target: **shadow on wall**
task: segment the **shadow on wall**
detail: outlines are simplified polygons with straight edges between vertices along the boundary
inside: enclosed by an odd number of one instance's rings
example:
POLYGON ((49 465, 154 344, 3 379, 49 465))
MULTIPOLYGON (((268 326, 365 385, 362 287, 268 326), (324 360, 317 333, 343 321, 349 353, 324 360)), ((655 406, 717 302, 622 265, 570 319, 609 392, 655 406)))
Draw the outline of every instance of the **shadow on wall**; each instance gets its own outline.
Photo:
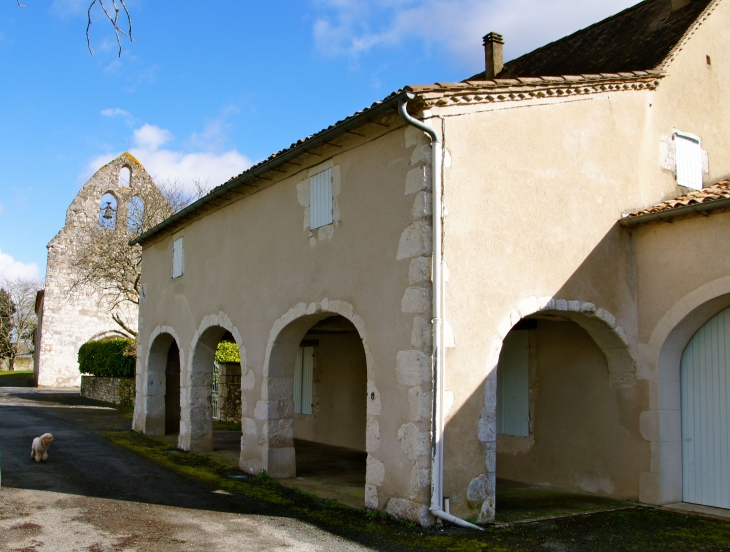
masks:
MULTIPOLYGON (((614 316, 635 321, 636 295, 630 237, 616 224, 553 296, 554 300, 541 310, 540 300, 532 300, 533 307, 520 308, 522 321, 512 326, 504 341, 499 339, 494 328, 485 328, 485 350, 490 351, 493 345, 501 347, 498 370, 496 357, 486 363, 490 374, 465 402, 448 416, 445 433, 445 494, 450 497, 452 512, 469 519, 478 516, 494 482, 494 465, 497 478, 637 500, 641 473, 649 469, 650 447, 640 434, 639 414, 648 404, 648 385, 635 379, 635 355, 625 343, 634 343, 635 328, 616 328, 614 316), (495 405, 485 407, 485 394, 495 405)), ((525 274, 523 289, 544 290, 538 275, 525 274)), ((525 304, 525 297, 518 297, 514 305, 525 304)), ((519 257, 513 254, 509 262, 519 262, 519 257)), ((501 288, 498 275, 494 289, 501 288)))

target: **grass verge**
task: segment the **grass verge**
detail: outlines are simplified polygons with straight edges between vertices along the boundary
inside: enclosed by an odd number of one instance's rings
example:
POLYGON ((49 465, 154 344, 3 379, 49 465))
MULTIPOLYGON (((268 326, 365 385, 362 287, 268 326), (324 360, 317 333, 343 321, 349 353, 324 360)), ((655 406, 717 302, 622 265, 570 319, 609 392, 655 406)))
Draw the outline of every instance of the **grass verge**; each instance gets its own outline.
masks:
POLYGON ((175 451, 163 440, 129 431, 106 433, 106 437, 118 445, 131 450, 164 467, 240 497, 250 511, 266 515, 293 517, 373 549, 388 551, 452 550, 457 551, 538 551, 550 550, 575 551, 730 551, 730 523, 699 518, 647 508, 600 513, 571 518, 504 527, 491 527, 482 533, 448 526, 424 530, 414 524, 395 521, 381 513, 355 509, 284 486, 265 476, 248 476, 204 455, 175 451))

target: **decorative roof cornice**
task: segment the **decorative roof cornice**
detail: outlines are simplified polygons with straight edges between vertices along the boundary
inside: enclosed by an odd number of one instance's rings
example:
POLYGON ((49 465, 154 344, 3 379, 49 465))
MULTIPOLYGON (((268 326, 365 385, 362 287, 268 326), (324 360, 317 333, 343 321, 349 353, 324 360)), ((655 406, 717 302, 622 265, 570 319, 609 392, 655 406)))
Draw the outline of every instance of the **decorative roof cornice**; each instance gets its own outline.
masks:
POLYGON ((416 94, 423 102, 425 108, 475 104, 484 104, 577 96, 617 91, 646 90, 655 90, 665 74, 659 71, 637 71, 628 73, 547 77, 528 77, 512 79, 498 79, 487 81, 469 81, 457 83, 439 83, 435 85, 417 86, 410 86, 405 89, 416 94))

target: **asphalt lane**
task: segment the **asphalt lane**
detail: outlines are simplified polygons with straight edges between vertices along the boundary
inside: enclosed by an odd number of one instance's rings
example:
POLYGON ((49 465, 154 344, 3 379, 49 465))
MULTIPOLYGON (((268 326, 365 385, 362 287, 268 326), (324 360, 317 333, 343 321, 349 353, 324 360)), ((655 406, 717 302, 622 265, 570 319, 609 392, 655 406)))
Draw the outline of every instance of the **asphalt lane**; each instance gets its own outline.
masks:
POLYGON ((210 486, 169 471, 111 443, 98 435, 103 431, 130 430, 131 420, 120 417, 118 411, 78 396, 78 392, 21 388, 0 388, 0 451, 2 455, 0 502, 0 550, 89 550, 93 552, 125 550, 229 550, 238 548, 246 550, 365 550, 361 546, 296 520, 280 516, 261 503, 225 493, 210 486), (48 462, 37 463, 29 458, 32 439, 46 432, 52 433, 57 440, 50 446, 48 462))

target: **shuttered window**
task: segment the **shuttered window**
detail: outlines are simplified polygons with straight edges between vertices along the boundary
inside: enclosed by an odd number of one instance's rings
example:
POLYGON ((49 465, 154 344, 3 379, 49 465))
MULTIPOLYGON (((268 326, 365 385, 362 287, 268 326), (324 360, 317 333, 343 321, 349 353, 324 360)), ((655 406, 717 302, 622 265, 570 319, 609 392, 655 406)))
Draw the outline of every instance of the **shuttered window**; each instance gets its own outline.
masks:
POLYGON ((701 142, 701 138, 685 133, 675 132, 674 139, 675 144, 676 166, 676 178, 679 185, 695 189, 702 189, 703 185, 703 168, 701 142))
POLYGON ((310 229, 316 229, 333 223, 332 169, 328 169, 315 175, 310 178, 310 229))
POLYGON ((497 384, 498 388, 497 399, 497 425, 499 434, 517 436, 529 436, 529 346, 527 330, 514 330, 509 333, 504 342, 499 362, 497 384))
POLYGON ((177 239, 173 243, 173 267, 172 274, 173 278, 177 278, 183 275, 184 258, 183 239, 182 237, 177 239))
POLYGON ((314 347, 308 346, 299 348, 295 364, 294 383, 294 412, 298 414, 312 414, 312 401, 314 353, 314 347))

